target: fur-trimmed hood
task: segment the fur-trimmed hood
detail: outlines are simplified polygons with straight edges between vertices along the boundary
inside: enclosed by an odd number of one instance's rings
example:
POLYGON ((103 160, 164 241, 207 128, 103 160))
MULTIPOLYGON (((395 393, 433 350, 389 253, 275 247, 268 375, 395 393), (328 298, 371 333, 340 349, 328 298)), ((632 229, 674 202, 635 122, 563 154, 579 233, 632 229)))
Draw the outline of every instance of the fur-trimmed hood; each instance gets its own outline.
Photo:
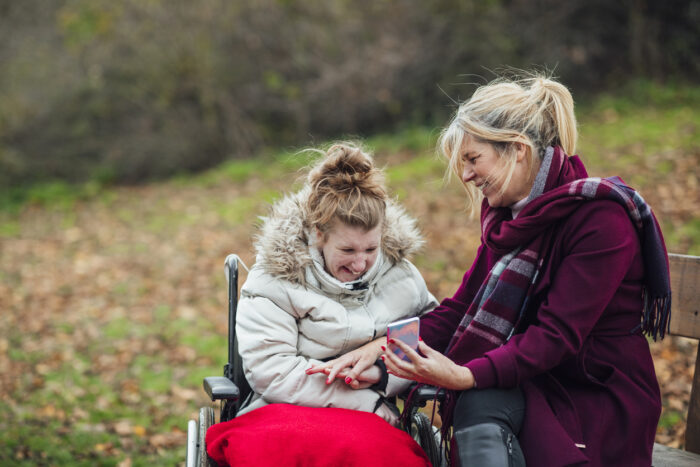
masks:
MULTIPOLYGON (((272 206, 270 214, 261 218, 262 222, 259 234, 255 237, 256 266, 261 267, 264 272, 278 278, 303 285, 306 281, 305 270, 314 263, 309 250, 309 230, 305 207, 311 188, 307 186, 298 192, 286 196, 272 206)), ((382 253, 391 264, 396 264, 404 259, 408 259, 421 248, 424 242, 413 218, 398 204, 389 199, 386 209, 386 220, 383 231, 381 247, 382 253)))

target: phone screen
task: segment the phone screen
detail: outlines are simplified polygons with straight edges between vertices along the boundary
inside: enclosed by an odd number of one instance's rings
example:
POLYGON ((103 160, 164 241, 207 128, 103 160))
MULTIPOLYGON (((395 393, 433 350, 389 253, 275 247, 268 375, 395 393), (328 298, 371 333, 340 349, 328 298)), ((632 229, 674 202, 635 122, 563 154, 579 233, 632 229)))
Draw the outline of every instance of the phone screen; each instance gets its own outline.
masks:
MULTIPOLYGON (((417 351, 419 334, 419 324, 420 322, 418 317, 415 317, 397 321, 389 324, 387 330, 387 339, 399 339, 417 351)), ((401 350, 396 345, 388 344, 388 348, 394 352, 398 357, 410 362, 409 357, 401 350)))

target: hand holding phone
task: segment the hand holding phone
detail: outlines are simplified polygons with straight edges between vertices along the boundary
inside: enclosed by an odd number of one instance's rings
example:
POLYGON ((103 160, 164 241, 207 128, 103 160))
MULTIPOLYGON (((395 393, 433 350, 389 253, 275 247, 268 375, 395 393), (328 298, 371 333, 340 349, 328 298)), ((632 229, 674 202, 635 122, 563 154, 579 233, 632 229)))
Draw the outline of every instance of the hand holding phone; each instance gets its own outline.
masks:
MULTIPOLYGON (((389 323, 387 330, 387 339, 401 340, 416 351, 418 347, 419 333, 419 324, 420 322, 418 317, 413 317, 389 323)), ((407 361, 411 361, 408 356, 394 344, 388 343, 388 348, 396 354, 400 358, 407 361)))

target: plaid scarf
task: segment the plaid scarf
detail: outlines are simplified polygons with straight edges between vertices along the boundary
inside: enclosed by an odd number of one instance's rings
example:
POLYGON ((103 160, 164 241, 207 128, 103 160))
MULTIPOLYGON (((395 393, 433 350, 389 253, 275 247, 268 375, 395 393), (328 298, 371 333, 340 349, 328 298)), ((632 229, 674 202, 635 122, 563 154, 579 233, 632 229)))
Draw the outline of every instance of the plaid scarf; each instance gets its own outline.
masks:
POLYGON ((463 364, 507 342, 513 334, 526 309, 545 258, 545 253, 552 235, 552 226, 572 213, 584 202, 596 200, 613 200, 625 208, 639 235, 646 274, 643 292, 644 308, 640 318, 642 331, 655 339, 659 336, 663 338, 668 327, 670 317, 671 295, 667 254, 659 226, 651 210, 641 196, 618 177, 574 179, 576 170, 570 165, 581 164, 576 156, 569 159, 559 147, 549 148, 546 152, 526 205, 516 219, 510 219, 509 209, 494 209, 485 204, 482 213, 482 236, 486 246, 502 255, 485 279, 447 347, 446 355, 459 364, 463 364))

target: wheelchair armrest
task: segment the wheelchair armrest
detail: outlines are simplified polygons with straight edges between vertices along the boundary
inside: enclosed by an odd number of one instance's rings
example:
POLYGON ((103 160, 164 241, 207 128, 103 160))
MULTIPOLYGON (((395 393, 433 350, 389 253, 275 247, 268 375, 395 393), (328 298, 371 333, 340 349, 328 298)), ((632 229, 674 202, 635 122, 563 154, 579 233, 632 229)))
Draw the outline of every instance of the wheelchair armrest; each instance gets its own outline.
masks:
POLYGON ((208 394, 212 401, 219 400, 237 400, 240 396, 240 389, 229 379, 222 376, 212 376, 204 378, 203 383, 204 390, 208 394))

